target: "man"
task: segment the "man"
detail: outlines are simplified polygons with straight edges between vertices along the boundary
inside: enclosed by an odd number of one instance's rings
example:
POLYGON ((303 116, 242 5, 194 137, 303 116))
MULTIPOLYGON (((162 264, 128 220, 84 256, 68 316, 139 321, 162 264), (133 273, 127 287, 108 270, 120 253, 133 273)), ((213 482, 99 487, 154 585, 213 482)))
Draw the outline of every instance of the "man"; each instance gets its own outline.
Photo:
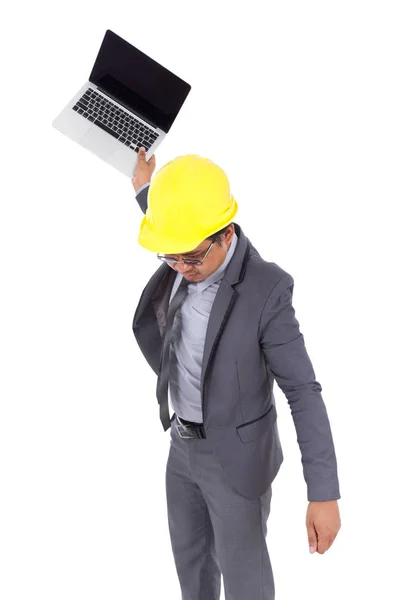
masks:
POLYGON ((226 175, 216 164, 197 155, 179 157, 165 165, 150 183, 155 167, 154 154, 149 161, 141 148, 133 182, 138 203, 145 215, 140 228, 139 243, 164 261, 144 289, 133 320, 133 331, 146 360, 158 376, 156 393, 160 408, 160 418, 165 430, 171 427, 171 443, 166 470, 167 509, 172 548, 183 600, 218 600, 222 573, 227 600, 274 600, 275 594, 273 574, 265 539, 271 499, 271 484, 281 465, 283 457, 277 425, 273 385, 275 379, 288 400, 296 429, 309 500, 306 523, 310 552, 325 553, 341 528, 337 501, 340 497, 335 453, 328 416, 292 305, 293 278, 276 264, 264 261, 233 219, 237 209, 226 175), (174 413, 170 420, 168 406, 168 388, 174 413))

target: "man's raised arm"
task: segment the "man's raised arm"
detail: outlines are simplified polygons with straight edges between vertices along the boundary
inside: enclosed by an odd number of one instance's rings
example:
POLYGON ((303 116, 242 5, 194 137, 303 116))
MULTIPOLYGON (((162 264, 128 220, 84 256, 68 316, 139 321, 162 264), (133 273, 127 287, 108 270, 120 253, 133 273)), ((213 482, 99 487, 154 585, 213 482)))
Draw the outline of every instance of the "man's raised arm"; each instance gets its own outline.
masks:
POLYGON ((148 161, 146 159, 146 152, 144 147, 141 147, 138 153, 138 161, 134 173, 134 177, 131 181, 136 193, 136 199, 143 213, 145 213, 147 209, 147 202, 148 190, 151 180, 152 175, 155 169, 156 163, 154 153, 148 161))

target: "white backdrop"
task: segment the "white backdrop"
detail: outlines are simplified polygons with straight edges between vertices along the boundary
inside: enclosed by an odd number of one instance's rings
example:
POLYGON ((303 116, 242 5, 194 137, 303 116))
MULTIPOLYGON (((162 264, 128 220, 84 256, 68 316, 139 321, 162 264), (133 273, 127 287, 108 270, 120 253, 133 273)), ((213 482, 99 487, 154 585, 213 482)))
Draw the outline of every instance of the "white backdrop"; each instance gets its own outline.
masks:
POLYGON ((342 530, 326 555, 309 555, 305 521, 307 498, 294 426, 284 394, 275 386, 279 427, 285 459, 274 485, 267 540, 275 576, 276 599, 398 598, 399 481, 398 300, 399 106, 399 21, 396 2, 363 0, 255 2, 238 3, 217 1, 89 2, 72 0, 67 3, 23 3, 2 10, 2 160, 0 234, 1 269, 0 596, 3 600, 64 600, 162 598, 181 598, 168 533, 164 477, 170 439, 158 420, 154 375, 139 351, 130 326, 143 287, 159 264, 156 258, 136 243, 142 216, 129 180, 51 127, 52 120, 87 79, 106 28, 110 28, 192 84, 192 90, 169 135, 156 153, 157 169, 176 156, 193 152, 209 157, 226 170, 240 208, 236 220, 264 258, 277 263, 295 278, 294 305, 330 418, 338 460, 342 530))

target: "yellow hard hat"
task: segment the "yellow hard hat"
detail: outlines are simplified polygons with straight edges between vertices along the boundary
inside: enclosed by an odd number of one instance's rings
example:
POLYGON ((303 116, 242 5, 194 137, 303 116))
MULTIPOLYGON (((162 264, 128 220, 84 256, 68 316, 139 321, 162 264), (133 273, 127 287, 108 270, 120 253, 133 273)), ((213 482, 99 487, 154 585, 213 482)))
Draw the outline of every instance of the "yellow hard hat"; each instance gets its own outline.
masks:
POLYGON ((192 251, 205 239, 231 223, 238 209, 237 202, 231 194, 228 178, 223 170, 209 159, 201 157, 195 153, 176 158, 165 165, 157 172, 150 186, 148 194, 148 207, 141 224, 138 241, 141 246, 151 251, 164 254, 178 254, 192 251))

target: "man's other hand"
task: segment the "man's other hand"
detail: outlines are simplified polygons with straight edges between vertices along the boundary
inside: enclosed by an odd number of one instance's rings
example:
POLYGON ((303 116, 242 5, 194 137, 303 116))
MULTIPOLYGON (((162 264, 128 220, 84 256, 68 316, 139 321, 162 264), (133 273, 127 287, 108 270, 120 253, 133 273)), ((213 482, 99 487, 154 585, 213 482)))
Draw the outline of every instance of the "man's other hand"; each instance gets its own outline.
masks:
POLYGON ((329 549, 336 537, 341 526, 339 510, 337 500, 331 500, 329 501, 311 501, 308 506, 306 518, 306 524, 310 553, 316 552, 323 554, 329 549))
POLYGON ((136 192, 142 185, 151 181, 151 178, 156 166, 155 156, 154 153, 148 161, 146 159, 146 152, 144 147, 140 147, 138 154, 138 158, 133 177, 132 182, 133 186, 136 192))

